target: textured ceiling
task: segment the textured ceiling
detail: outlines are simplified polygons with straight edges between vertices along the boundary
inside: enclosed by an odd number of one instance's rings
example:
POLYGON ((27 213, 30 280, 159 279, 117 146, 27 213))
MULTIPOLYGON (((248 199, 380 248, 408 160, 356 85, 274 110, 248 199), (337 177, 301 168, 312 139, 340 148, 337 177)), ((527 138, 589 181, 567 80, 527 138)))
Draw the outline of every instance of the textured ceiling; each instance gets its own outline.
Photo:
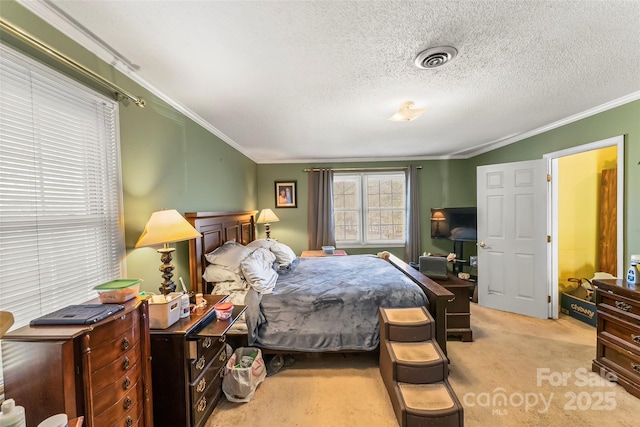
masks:
POLYGON ((96 53, 95 44, 87 44, 87 34, 117 54, 105 58, 123 70, 129 61, 129 74, 258 163, 392 159, 464 158, 609 107, 640 98, 640 1, 631 1, 261 1, 54 1, 22 3, 96 53), (421 70, 413 64, 415 56, 427 47, 451 45, 459 50, 456 59, 435 70, 421 70), (427 112, 412 122, 391 122, 386 120, 405 101, 414 101, 416 108, 427 108, 427 112), (64 23, 62 14, 76 21, 72 27, 64 23))

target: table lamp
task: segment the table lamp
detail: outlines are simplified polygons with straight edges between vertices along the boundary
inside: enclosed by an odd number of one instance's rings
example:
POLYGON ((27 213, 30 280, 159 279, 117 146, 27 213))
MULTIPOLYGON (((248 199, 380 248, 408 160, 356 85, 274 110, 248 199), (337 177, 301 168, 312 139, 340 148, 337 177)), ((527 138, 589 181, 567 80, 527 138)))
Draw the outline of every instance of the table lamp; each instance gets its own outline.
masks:
POLYGON ((445 221, 446 219, 442 211, 435 211, 430 219, 436 223, 435 236, 439 236, 440 234, 439 225, 441 221, 445 221))
POLYGON ((175 210, 162 210, 153 212, 134 248, 163 245, 163 247, 156 250, 161 254, 162 264, 159 269, 162 273, 163 280, 159 289, 163 296, 175 290, 175 285, 172 279, 175 266, 171 263, 172 259, 172 253, 176 249, 168 246, 169 243, 179 242, 196 238, 202 236, 180 213, 175 210))
POLYGON ((280 220, 274 213, 271 209, 263 209, 260 213, 258 218, 256 222, 259 223, 264 223, 265 225, 266 238, 269 239, 270 237, 270 222, 276 222, 280 220))

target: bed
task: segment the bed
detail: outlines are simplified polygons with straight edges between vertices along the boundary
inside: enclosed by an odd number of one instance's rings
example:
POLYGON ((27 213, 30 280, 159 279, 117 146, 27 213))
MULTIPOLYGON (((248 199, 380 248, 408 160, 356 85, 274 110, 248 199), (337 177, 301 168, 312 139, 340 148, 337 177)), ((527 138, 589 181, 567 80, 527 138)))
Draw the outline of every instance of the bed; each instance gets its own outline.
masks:
MULTIPOLYGON (((294 270, 279 271, 275 288, 259 293, 251 286, 244 297, 247 308, 245 316, 249 345, 257 346, 266 351, 366 351, 375 349, 378 345, 377 306, 408 307, 426 305, 436 321, 436 339, 446 355, 446 307, 453 298, 453 294, 391 254, 387 254, 382 258, 372 255, 339 257, 297 258, 294 270), (394 280, 371 286, 383 272, 397 275, 394 280), (337 326, 323 322, 339 314, 348 319, 337 326), (315 293, 301 292, 300 285, 305 289, 313 289, 315 293), (336 336, 335 329, 341 330, 340 336, 336 336)), ((236 242, 243 246, 256 244, 266 239, 255 239, 255 211, 231 212, 195 212, 186 214, 186 218, 203 236, 189 242, 190 285, 198 292, 211 293, 214 284, 204 279, 205 271, 210 264, 207 259, 214 250, 236 242)))

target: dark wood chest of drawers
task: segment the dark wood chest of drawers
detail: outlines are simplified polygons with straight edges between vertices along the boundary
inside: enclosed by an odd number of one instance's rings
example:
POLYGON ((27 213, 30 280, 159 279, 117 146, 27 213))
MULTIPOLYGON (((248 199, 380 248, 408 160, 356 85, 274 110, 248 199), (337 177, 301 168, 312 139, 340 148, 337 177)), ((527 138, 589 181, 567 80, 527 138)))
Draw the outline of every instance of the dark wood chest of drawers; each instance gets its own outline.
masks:
POLYGON ((168 329, 151 329, 151 341, 154 405, 154 418, 156 427, 167 427, 184 426, 203 427, 222 393, 222 380, 227 357, 225 349, 226 332, 244 310, 245 306, 236 306, 230 320, 217 320, 212 306, 226 297, 217 295, 204 295, 208 305, 192 313, 190 317, 181 319, 168 329))
POLYGON ((146 302, 134 300, 125 303, 125 309, 92 326, 27 326, 11 332, 3 337, 2 346, 5 393, 25 408, 27 426, 36 425, 51 415, 64 412, 70 419, 81 416, 88 427, 116 426, 120 427, 153 426, 150 350, 148 327, 148 310, 146 302))
POLYGON ((592 365, 593 371, 610 380, 616 381, 630 393, 635 396, 640 398, 640 289, 624 280, 615 280, 596 280, 593 284, 597 287, 596 294, 597 316, 597 353, 592 365))

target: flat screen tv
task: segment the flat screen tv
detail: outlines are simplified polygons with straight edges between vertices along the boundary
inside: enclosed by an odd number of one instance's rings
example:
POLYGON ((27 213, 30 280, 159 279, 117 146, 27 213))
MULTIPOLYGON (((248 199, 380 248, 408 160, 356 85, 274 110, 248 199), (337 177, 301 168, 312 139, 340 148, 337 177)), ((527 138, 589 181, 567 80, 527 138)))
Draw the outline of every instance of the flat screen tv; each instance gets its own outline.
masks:
POLYGON ((457 241, 464 241, 477 242, 477 207, 456 207, 454 208, 431 208, 431 238, 436 239, 447 239, 457 241))

